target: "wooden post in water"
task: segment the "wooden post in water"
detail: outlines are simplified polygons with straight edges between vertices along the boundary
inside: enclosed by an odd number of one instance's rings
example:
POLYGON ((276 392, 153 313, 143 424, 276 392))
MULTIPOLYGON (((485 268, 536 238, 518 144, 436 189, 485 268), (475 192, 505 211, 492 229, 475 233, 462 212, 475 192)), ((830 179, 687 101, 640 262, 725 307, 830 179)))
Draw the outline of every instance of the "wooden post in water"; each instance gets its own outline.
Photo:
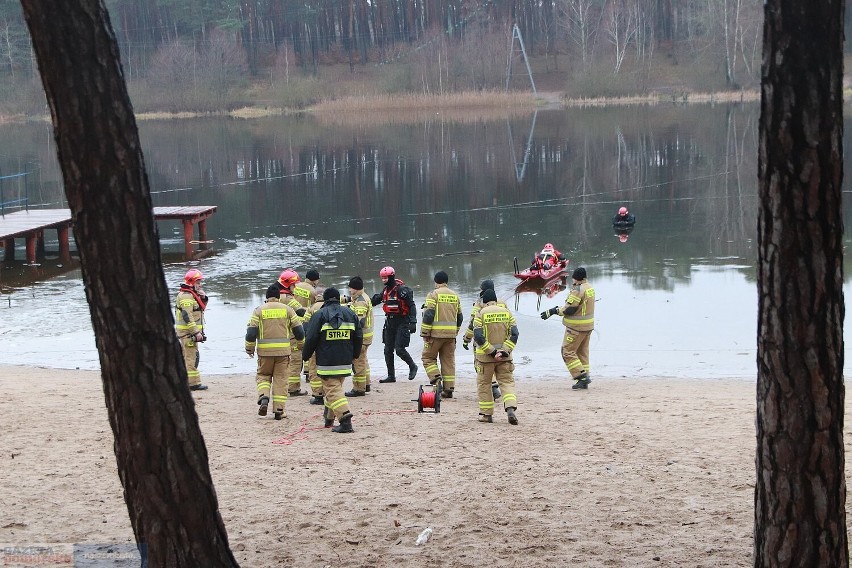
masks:
POLYGON ((210 247, 209 246, 207 235, 206 219, 201 219, 198 224, 200 248, 206 250, 210 247))
POLYGON ((30 264, 36 264, 36 244, 37 238, 36 233, 31 233, 26 236, 26 252, 27 262, 30 264))
POLYGON ((62 225, 57 228, 57 232, 59 244, 59 254, 61 262, 70 262, 69 229, 69 225, 62 225))
POLYGON ((193 257, 194 248, 191 242, 193 239, 193 223, 191 219, 183 219, 183 227, 185 250, 185 254, 187 261, 193 257))

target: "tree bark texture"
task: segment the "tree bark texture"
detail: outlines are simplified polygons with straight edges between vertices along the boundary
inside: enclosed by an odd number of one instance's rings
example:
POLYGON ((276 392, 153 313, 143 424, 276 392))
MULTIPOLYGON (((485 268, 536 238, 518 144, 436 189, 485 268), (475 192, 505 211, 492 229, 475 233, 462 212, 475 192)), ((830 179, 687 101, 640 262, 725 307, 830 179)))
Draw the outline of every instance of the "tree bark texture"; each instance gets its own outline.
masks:
POLYGON ((102 377, 120 479, 137 543, 147 552, 150 566, 235 566, 210 475, 207 455, 172 320, 172 301, 163 276, 157 231, 137 128, 120 65, 119 53, 105 7, 100 0, 65 2, 21 0, 51 112, 67 197, 72 213, 73 225, 102 371, 102 377))
POLYGON ((848 567, 848 548, 845 514, 846 492, 843 435, 845 389, 843 379, 844 348, 843 323, 845 310, 843 296, 841 190, 842 174, 842 94, 843 0, 766 0, 763 58, 759 156, 758 284, 759 298, 757 364, 757 436, 754 551, 754 566, 848 567))

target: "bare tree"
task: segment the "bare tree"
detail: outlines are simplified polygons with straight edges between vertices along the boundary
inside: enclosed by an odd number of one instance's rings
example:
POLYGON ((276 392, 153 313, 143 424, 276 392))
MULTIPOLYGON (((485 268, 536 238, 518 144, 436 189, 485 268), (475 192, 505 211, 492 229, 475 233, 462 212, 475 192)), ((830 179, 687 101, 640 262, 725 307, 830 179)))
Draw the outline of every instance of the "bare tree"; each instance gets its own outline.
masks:
POLYGON ((843 323, 845 311, 842 287, 843 232, 841 199, 843 114, 841 82, 843 71, 843 0, 766 0, 764 36, 759 154, 758 289, 759 295, 757 401, 757 438, 754 547, 754 566, 848 567, 849 563, 845 513, 846 495, 843 431, 845 404, 843 323))
POLYGON ((637 23, 635 19, 635 12, 629 9, 633 0, 611 0, 606 9, 606 33, 614 49, 614 63, 613 74, 615 75, 619 73, 628 49, 631 43, 636 40, 637 28, 637 23))
POLYGON ((101 366, 106 405, 115 439, 114 449, 127 507, 138 546, 147 552, 150 566, 176 567, 206 567, 235 566, 210 475, 206 449, 187 382, 186 371, 172 325, 171 304, 162 269, 157 231, 137 128, 120 65, 118 47, 102 0, 55 2, 22 0, 52 117, 59 161, 62 169, 101 366))
POLYGON ((593 7, 601 2, 598 0, 559 0, 557 8, 557 21, 567 32, 569 38, 579 49, 584 72, 588 69, 590 61, 594 35, 596 30, 593 7))

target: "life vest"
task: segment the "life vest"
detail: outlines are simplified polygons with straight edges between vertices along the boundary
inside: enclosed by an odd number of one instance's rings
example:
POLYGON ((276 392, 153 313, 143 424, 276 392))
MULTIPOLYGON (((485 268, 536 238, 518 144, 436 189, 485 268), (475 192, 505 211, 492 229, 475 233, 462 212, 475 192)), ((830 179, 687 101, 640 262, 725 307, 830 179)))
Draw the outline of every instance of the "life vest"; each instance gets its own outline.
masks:
POLYGON ((393 288, 384 287, 382 298, 383 303, 382 308, 386 315, 395 316, 408 316, 410 307, 407 302, 402 301, 399 297, 398 292, 401 285, 404 285, 404 281, 396 279, 393 288))

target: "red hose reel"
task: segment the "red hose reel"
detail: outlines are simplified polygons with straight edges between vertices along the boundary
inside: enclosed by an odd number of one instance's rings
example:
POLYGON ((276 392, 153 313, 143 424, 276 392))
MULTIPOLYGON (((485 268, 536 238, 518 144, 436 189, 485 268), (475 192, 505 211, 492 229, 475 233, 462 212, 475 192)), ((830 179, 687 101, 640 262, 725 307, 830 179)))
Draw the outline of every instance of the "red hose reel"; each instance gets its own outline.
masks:
POLYGON ((434 385, 420 385, 419 388, 418 397, 416 401, 418 404, 418 413, 421 413, 430 410, 435 413, 439 413, 440 411, 442 385, 442 381, 438 380, 434 385))

